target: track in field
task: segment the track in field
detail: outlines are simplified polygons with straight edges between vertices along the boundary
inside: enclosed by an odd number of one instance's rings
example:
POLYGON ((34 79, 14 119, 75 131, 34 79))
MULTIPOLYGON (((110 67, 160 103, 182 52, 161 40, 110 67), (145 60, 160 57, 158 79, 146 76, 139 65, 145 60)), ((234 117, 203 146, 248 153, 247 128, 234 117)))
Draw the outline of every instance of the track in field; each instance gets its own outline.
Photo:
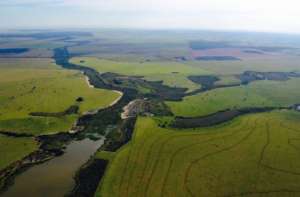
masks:
MULTIPOLYGON (((157 127, 155 122, 149 118, 139 118, 133 139, 124 149, 128 150, 124 154, 122 160, 115 158, 112 165, 116 165, 119 170, 115 177, 116 183, 120 185, 114 189, 107 187, 104 178, 103 188, 110 192, 115 196, 129 197, 134 196, 144 197, 161 196, 189 196, 193 197, 202 196, 217 196, 224 197, 247 196, 298 196, 300 192, 300 169, 300 129, 298 129, 299 123, 290 123, 278 118, 277 112, 249 115, 239 118, 240 121, 212 128, 189 130, 170 130, 157 127), (253 171, 253 176, 258 176, 254 186, 250 185, 244 186, 237 182, 236 187, 242 186, 239 188, 224 187, 219 179, 209 179, 206 175, 223 173, 221 169, 227 169, 225 176, 231 176, 229 180, 234 180, 234 176, 242 177, 243 179, 247 179, 247 175, 253 171), (217 162, 219 158, 224 158, 225 160, 238 159, 234 166, 242 170, 237 175, 231 172, 230 166, 221 168, 222 163, 217 162), (217 193, 203 191, 198 189, 198 184, 205 185, 219 186, 225 191, 222 193, 217 193), (243 177, 244 169, 243 165, 253 167, 250 172, 245 172, 245 177, 243 177), (282 176, 282 183, 277 181, 272 187, 267 181, 280 180, 282 176), (244 163, 241 159, 246 158, 249 153, 250 164, 244 163), (287 160, 285 163, 285 154, 290 158, 295 158, 294 160, 287 160), (210 165, 214 165, 207 169, 200 166, 210 165), (290 180, 296 181, 293 184, 285 181, 290 180), (297 154, 299 154, 299 160, 296 158, 297 154), (250 150, 253 145, 254 151, 250 150), (236 156, 236 153, 242 154, 236 156)), ((117 153, 123 155, 123 150, 117 153)), ((108 196, 104 192, 102 196, 108 196)))

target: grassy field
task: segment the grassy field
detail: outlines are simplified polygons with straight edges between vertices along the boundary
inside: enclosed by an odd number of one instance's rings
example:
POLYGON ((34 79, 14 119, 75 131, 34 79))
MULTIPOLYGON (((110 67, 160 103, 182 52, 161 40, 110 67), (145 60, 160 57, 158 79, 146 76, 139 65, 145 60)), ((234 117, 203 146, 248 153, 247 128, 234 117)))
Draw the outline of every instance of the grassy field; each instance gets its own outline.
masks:
POLYGON ((167 85, 175 87, 183 87, 187 88, 191 90, 197 89, 198 85, 194 83, 187 79, 187 75, 206 75, 212 73, 203 69, 192 66, 187 65, 173 61, 134 62, 122 62, 102 59, 89 57, 80 57, 71 59, 71 62, 82 65, 91 67, 102 73, 106 72, 110 72, 134 76, 144 76, 147 80, 151 80, 162 81, 167 85))
POLYGON ((70 60, 71 62, 94 68, 101 73, 108 72, 112 72, 127 75, 140 76, 144 76, 146 80, 153 81, 163 81, 164 84, 173 87, 179 87, 188 88, 188 91, 192 91, 200 87, 186 78, 190 75, 218 75, 222 79, 215 84, 234 84, 240 82, 234 75, 242 73, 248 70, 264 72, 268 72, 272 71, 277 72, 283 72, 300 71, 300 66, 296 63, 299 62, 300 58, 296 56, 286 56, 274 55, 274 57, 270 57, 267 59, 261 60, 252 59, 254 60, 232 61, 186 61, 181 63, 173 61, 142 61, 134 60, 130 62, 122 60, 119 61, 115 60, 102 59, 94 57, 76 57, 70 60))
POLYGON ((259 107, 272 106, 270 107, 288 106, 299 103, 300 96, 299 87, 300 79, 292 79, 287 81, 260 81, 254 82, 246 86, 242 86, 226 88, 222 88, 213 90, 195 95, 186 97, 180 102, 166 102, 174 113, 179 116, 201 116, 211 114, 223 110, 236 108, 253 107, 259 107))
POLYGON ((299 150, 300 146, 299 139, 300 113, 290 111, 276 111, 274 112, 242 116, 228 123, 214 127, 190 130, 177 130, 158 128, 153 118, 138 118, 132 141, 117 152, 113 158, 107 154, 103 154, 104 158, 109 158, 111 162, 95 196, 125 196, 152 196, 203 196, 207 197, 214 196, 240 196, 245 195, 274 197, 299 196, 300 170, 299 150))
POLYGON ((78 116, 84 112, 105 107, 111 104, 119 95, 113 91, 94 89, 89 87, 83 74, 74 71, 64 70, 57 66, 52 64, 50 60, 35 60, 20 62, 16 61, 14 66, 10 59, 6 62, 2 60, 0 66, 0 130, 38 134, 50 132, 68 131, 74 123, 78 116), (72 105, 79 105, 79 114, 56 117, 33 117, 28 114, 32 112, 62 112, 72 105), (76 102, 77 97, 82 97, 84 102, 76 102))
POLYGON ((230 61, 188 61, 187 64, 194 67, 206 70, 217 75, 226 75, 239 74, 245 71, 249 70, 253 71, 268 72, 274 71, 275 72, 283 72, 300 71, 300 67, 298 63, 300 59, 300 56, 282 56, 278 55, 280 56, 276 56, 261 60, 262 59, 256 60, 230 61))
POLYGON ((221 75, 219 76, 218 76, 220 80, 215 82, 215 84, 216 86, 221 85, 231 85, 240 84, 240 78, 239 80, 236 76, 232 75, 221 75))
POLYGON ((163 81, 163 84, 168 86, 173 87, 188 88, 188 91, 192 91, 201 88, 201 85, 193 82, 188 79, 188 75, 181 74, 177 73, 173 73, 169 74, 165 74, 151 75, 145 77, 146 80, 151 81, 163 81))
MULTIPOLYGON (((0 162, 0 171, 8 167, 15 162, 16 162, 24 158, 24 157, 37 150, 39 145, 37 141, 32 138, 23 138, 19 137, 17 138, 13 137, 9 137, 0 134, 0 153, 1 157, 0 162)), ((0 178, 0 188, 2 188, 4 184, 4 178, 2 181, 0 178)))
POLYGON ((32 138, 18 138, 3 136, 5 135, 0 135, 0 153, 1 157, 0 162, 0 170, 3 169, 15 161, 22 159, 24 157, 34 151, 38 149, 38 143, 32 138))

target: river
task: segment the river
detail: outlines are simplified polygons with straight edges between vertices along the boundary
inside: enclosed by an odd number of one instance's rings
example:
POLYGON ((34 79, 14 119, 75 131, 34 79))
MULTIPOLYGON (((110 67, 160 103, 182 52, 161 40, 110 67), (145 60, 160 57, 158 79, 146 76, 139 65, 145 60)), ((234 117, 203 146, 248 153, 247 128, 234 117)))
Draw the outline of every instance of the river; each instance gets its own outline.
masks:
POLYGON ((74 141, 67 145, 66 149, 64 154, 60 156, 39 165, 35 165, 35 166, 16 176, 13 185, 9 187, 7 191, 2 194, 3 197, 17 197, 29 195, 31 197, 62 197, 73 189, 75 182, 74 177, 76 173, 81 166, 86 163, 89 159, 97 150, 104 142, 104 138, 97 141, 86 139, 79 141, 74 141))
MULTIPOLYGON (((67 146, 64 154, 58 157, 56 157, 44 163, 32 167, 17 175, 14 179, 14 183, 0 196, 7 197, 17 197, 21 196, 40 197, 62 197, 69 193, 74 188, 75 184, 74 175, 75 177, 77 171, 85 164, 104 143, 105 138, 103 137, 95 142, 87 138, 80 141, 73 141, 69 144, 67 146)), ((65 48, 55 51, 55 59, 57 64, 65 68, 82 71, 83 67, 78 68, 78 66, 69 63, 69 55, 65 48)), ((123 96, 123 92, 117 91, 121 95, 108 106, 111 107, 119 102, 123 96)), ((90 84, 90 80, 88 76, 86 76, 86 80, 90 88, 96 87, 92 84, 90 84)), ((84 68, 85 71, 96 72, 88 68, 84 68)), ((97 110, 92 115, 99 111, 97 110)), ((97 80, 101 80, 98 77, 97 80)))

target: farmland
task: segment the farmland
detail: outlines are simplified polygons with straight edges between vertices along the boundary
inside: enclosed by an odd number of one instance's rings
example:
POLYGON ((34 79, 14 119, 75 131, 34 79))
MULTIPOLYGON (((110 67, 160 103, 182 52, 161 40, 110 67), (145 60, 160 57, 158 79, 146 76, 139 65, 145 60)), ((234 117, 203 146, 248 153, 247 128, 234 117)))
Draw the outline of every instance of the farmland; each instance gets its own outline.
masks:
POLYGON ((296 78, 291 80, 283 81, 260 81, 254 82, 246 86, 239 86, 235 87, 223 88, 216 89, 195 95, 186 97, 180 102, 167 102, 171 109, 176 115, 181 116, 202 116, 214 113, 220 111, 228 109, 235 109, 251 107, 287 107, 291 106, 299 101, 300 97, 298 84, 300 83, 300 79, 296 78))
POLYGON ((283 56, 277 55, 279 56, 269 57, 265 59, 248 59, 241 61, 209 61, 211 62, 203 61, 191 61, 187 63, 188 65, 206 70, 217 75, 229 75, 238 74, 243 72, 249 70, 264 72, 281 72, 300 71, 299 66, 297 62, 299 61, 299 57, 295 56, 283 56))
POLYGON ((87 57, 82 58, 75 58, 71 59, 71 62, 82 65, 90 67, 96 69, 99 73, 110 72, 132 76, 143 76, 146 80, 155 81, 163 81, 164 84, 173 87, 180 87, 187 88, 190 90, 194 90, 200 87, 195 84, 187 79, 187 75, 196 74, 203 75, 211 73, 203 69, 191 66, 181 63, 173 61, 159 61, 137 62, 138 61, 129 62, 109 60, 100 59, 87 57))
POLYGON ((273 111, 275 112, 243 116, 231 122, 215 127, 187 130, 164 129, 157 127, 156 121, 150 118, 138 118, 132 141, 117 152, 112 159, 104 178, 95 196, 217 196, 238 196, 242 195, 265 196, 298 196, 299 174, 299 130, 299 113, 287 111, 273 111))
POLYGON ((0 135, 0 147, 1 147, 0 151, 1 155, 0 166, 0 170, 4 169, 6 167, 12 163, 12 162, 20 160, 32 152, 38 149, 38 143, 32 138, 19 138, 7 137, 3 135, 0 135))
POLYGON ((289 35, 196 31, 96 30, 44 31, 34 30, 0 34, 0 80, 0 152, 3 158, 0 162, 0 196, 65 196, 126 196, 203 196, 207 197, 264 196, 299 196, 300 172, 299 148, 300 96, 299 88, 300 80, 300 39, 289 35), (31 178, 39 175, 39 179, 31 178))
POLYGON ((84 76, 80 73, 76 71, 66 71, 51 63, 50 60, 39 60, 36 64, 35 60, 29 61, 24 61, 24 65, 28 63, 28 68, 18 62, 14 65, 10 60, 6 63, 3 59, 0 66, 1 71, 0 74, 0 101, 1 105, 0 110, 0 130, 5 131, 23 132, 35 135, 45 133, 63 131, 68 131, 72 126, 80 114, 88 111, 106 107, 120 96, 116 93, 111 91, 94 89, 89 87, 84 76), (46 117, 40 116, 31 116, 30 114, 35 112, 54 113, 62 112, 74 105, 79 107, 78 113, 59 116, 50 116, 46 117), (75 100, 80 97, 84 99, 80 102, 75 100), (40 65, 35 68, 34 64, 40 65))
MULTIPOLYGON (((0 135, 0 152, 1 156, 0 165, 0 172, 16 162, 20 161, 21 160, 33 152, 38 150, 38 143, 35 139, 31 138, 19 138, 11 137, 3 135, 0 135)), ((5 185, 4 181, 5 177, 1 177, 0 181, 0 185, 1 189, 5 185)))

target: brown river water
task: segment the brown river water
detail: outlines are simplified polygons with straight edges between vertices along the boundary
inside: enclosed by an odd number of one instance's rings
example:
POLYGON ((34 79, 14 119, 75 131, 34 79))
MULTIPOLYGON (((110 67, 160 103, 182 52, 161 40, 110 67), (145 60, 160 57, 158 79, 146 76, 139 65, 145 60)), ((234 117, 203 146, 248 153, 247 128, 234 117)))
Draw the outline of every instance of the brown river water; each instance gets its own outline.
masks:
POLYGON ((18 197, 22 196, 35 197, 62 197, 73 189, 75 182, 74 177, 76 173, 82 165, 86 163, 89 159, 97 150, 103 143, 105 139, 101 139, 97 141, 93 141, 88 139, 83 139, 85 140, 71 142, 67 147, 64 154, 51 160, 41 164, 32 167, 20 174, 15 177, 14 184, 8 188, 8 190, 0 196, 7 197, 18 197))

